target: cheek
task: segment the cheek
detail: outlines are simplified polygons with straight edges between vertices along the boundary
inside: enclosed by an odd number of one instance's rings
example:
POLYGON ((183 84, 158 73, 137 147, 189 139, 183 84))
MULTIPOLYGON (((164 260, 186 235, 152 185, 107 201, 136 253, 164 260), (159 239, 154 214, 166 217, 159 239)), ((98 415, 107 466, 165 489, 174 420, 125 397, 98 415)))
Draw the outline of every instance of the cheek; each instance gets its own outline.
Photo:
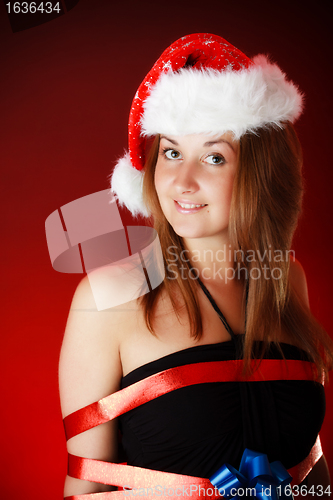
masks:
POLYGON ((233 190, 234 182, 234 177, 233 175, 229 182, 227 192, 228 202, 230 206, 231 203, 233 190))
POLYGON ((159 172, 156 167, 154 178, 154 182, 155 188, 158 198, 160 198, 161 190, 163 183, 159 172))
POLYGON ((226 207, 228 211, 228 218, 230 215, 230 211, 232 199, 233 189, 233 183, 234 185, 233 178, 232 179, 227 186, 226 195, 226 207))
POLYGON ((160 207, 161 210, 164 216, 168 221, 169 219, 167 215, 168 213, 168 208, 167 191, 168 193, 167 184, 168 180, 167 178, 161 170, 156 168, 154 178, 155 192, 156 190, 157 197, 160 207))
POLYGON ((163 171, 163 169, 159 168, 158 163, 156 166, 154 178, 154 182, 156 191, 159 199, 160 199, 162 195, 166 192, 166 190, 168 183, 168 179, 167 177, 163 171))
POLYGON ((223 205, 223 207, 228 208, 230 207, 232 197, 234 180, 234 176, 230 176, 230 177, 224 179, 220 182, 216 182, 214 186, 214 198, 216 202, 220 205, 223 205))

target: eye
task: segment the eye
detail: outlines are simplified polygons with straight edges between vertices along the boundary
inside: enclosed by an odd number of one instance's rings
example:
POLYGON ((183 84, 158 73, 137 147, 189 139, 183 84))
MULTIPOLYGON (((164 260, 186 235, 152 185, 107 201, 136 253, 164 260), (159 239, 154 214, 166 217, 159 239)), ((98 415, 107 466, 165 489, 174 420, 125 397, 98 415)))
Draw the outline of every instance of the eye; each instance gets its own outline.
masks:
POLYGON ((165 148, 167 149, 163 149, 163 153, 165 157, 169 160, 178 160, 182 158, 182 156, 180 152, 176 150, 169 148, 165 148))
POLYGON ((219 154, 215 153, 217 154, 212 154, 208 155, 205 159, 206 162, 213 165, 222 165, 226 163, 226 161, 223 155, 219 154))

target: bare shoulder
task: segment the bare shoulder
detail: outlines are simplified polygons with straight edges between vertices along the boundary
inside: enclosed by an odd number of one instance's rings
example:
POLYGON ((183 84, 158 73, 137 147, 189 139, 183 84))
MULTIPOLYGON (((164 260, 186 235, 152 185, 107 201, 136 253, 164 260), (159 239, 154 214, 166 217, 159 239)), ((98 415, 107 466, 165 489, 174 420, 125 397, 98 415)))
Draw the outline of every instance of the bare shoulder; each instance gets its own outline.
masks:
POLYGON ((293 288, 302 301, 309 307, 309 302, 307 282, 305 272, 303 267, 299 261, 295 258, 290 260, 290 270, 289 275, 290 283, 293 288))
MULTIPOLYGON (((121 332, 127 328, 136 312, 135 302, 103 309, 97 306, 96 295, 106 293, 105 283, 95 281, 93 287, 88 277, 84 278, 78 286, 73 298, 69 314, 60 355, 59 370, 59 378, 60 398, 63 417, 68 415, 115 392, 119 389, 122 375, 122 366, 119 353, 119 348, 121 337, 121 332)), ((118 433, 116 420, 110 420, 69 439, 67 446, 69 452, 77 456, 109 461, 117 461, 118 433)), ((65 496, 109 490, 111 486, 104 486, 98 483, 83 481, 67 476, 65 484, 65 496)), ((119 284, 115 279, 116 289, 119 284)), ((98 278, 104 277, 99 273, 98 278)))
POLYGON ((122 374, 122 368, 119 353, 119 347, 121 339, 121 334, 136 313, 135 301, 106 309, 98 310, 96 303, 96 288, 93 294, 90 280, 86 276, 78 286, 73 298, 66 327, 61 351, 59 367, 59 379, 61 403, 64 416, 113 392, 118 390, 122 374))

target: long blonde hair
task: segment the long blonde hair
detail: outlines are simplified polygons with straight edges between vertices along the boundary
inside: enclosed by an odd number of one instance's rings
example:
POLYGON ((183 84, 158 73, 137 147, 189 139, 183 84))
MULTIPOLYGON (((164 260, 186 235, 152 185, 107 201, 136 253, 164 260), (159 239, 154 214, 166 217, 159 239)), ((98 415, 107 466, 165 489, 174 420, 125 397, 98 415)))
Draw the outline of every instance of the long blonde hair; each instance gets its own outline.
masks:
MULTIPOLYGON (((262 357, 272 341, 278 346, 278 331, 286 333, 290 342, 306 351, 317 367, 315 378, 319 379, 323 372, 326 377, 333 362, 333 342, 316 320, 292 287, 289 280, 289 258, 285 258, 288 254, 301 209, 303 189, 302 170, 302 152, 295 130, 290 122, 286 122, 283 129, 272 127, 263 128, 255 134, 251 133, 242 136, 239 145, 239 163, 234 183, 229 222, 229 233, 231 244, 238 258, 237 267, 242 270, 242 279, 246 280, 247 294, 246 321, 246 332, 243 349, 244 367, 248 370, 251 357, 262 357), (254 344, 259 337, 264 342, 254 344), (266 279, 267 273, 275 279, 266 279), (253 270, 258 273, 254 278, 253 270), (278 255, 283 258, 271 258, 278 255)), ((191 275, 191 263, 181 259, 181 252, 185 249, 182 240, 174 231, 162 212, 155 189, 154 176, 159 147, 158 135, 151 148, 145 168, 143 192, 145 202, 153 215, 153 222, 160 239, 165 265, 165 279, 161 285, 140 299, 148 329, 153 333, 154 305, 164 287, 178 316, 178 311, 174 293, 175 284, 181 292, 189 319, 191 336, 198 338, 202 335, 202 323, 197 296, 198 284, 191 275), (183 265, 182 272, 174 273, 171 280, 169 261, 171 246, 177 258, 173 260, 173 265, 183 265)))

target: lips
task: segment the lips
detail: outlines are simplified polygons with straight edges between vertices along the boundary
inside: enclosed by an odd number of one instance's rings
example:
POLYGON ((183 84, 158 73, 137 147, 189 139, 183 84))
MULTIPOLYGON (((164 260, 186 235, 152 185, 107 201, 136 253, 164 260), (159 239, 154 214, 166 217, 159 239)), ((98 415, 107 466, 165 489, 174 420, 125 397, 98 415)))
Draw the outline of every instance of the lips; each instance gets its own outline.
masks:
POLYGON ((177 202, 181 207, 186 209, 199 208, 203 206, 205 206, 205 204, 185 204, 178 201, 177 202))
POLYGON ((187 201, 178 201, 174 200, 175 206, 178 212, 187 214, 190 213, 196 213, 200 211, 205 207, 208 205, 206 204, 197 204, 191 203, 187 201))

